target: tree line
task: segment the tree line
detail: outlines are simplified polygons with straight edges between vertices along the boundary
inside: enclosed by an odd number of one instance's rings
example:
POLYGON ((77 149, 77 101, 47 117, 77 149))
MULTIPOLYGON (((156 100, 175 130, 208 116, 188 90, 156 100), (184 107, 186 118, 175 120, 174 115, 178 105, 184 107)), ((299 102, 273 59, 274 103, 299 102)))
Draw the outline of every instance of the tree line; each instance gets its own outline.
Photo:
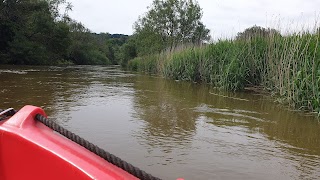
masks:
MULTIPOLYGON (((93 33, 80 22, 75 21, 68 16, 68 12, 72 10, 72 5, 65 0, 1 0, 0 5, 0 64, 48 65, 72 64, 87 65, 102 65, 119 64, 126 66, 128 62, 136 57, 140 57, 165 51, 171 51, 182 45, 185 46, 197 46, 201 44, 208 43, 210 39, 210 30, 208 30, 201 20, 203 13, 197 1, 191 0, 154 0, 147 12, 134 23, 134 32, 131 36, 120 34, 98 33, 93 33)), ((256 26, 237 34, 237 39, 246 39, 257 34, 265 36, 271 33, 280 33, 273 29, 266 29, 256 26)))
POLYGON ((72 10, 72 5, 65 0, 1 0, 0 5, 0 64, 50 65, 69 64, 78 64, 82 65, 89 64, 119 64, 126 66, 128 61, 136 57, 160 52, 169 49, 173 49, 182 44, 200 44, 210 39, 209 31, 201 21, 202 15, 202 11, 198 3, 192 0, 155 0, 149 8, 147 13, 138 19, 134 25, 134 32, 131 36, 119 34, 113 34, 103 33, 97 34, 92 32, 82 24, 72 19, 68 16, 68 12, 72 10))
POLYGON ((113 34, 103 33, 99 34, 93 33, 82 24, 72 19, 68 15, 68 11, 72 10, 72 5, 64 0, 2 0, 0 3, 0 64, 42 65, 77 64, 83 65, 92 64, 99 64, 104 65, 121 63, 122 45, 128 41, 129 36, 120 34, 113 34), (61 7, 65 7, 63 12, 61 12, 61 7))

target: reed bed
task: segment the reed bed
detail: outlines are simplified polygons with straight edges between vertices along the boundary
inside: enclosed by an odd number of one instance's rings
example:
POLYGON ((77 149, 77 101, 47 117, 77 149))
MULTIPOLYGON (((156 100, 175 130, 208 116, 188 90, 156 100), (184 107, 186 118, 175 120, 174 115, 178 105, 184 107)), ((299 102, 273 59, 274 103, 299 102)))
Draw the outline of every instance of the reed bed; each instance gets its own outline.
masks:
POLYGON ((178 80, 209 83, 224 90, 233 91, 242 91, 245 87, 256 86, 260 86, 276 95, 280 101, 301 110, 306 110, 316 112, 320 115, 320 60, 319 39, 320 33, 319 32, 305 32, 295 33, 284 36, 275 33, 271 33, 267 36, 255 36, 240 40, 221 40, 212 44, 199 47, 180 47, 172 51, 168 51, 158 54, 141 57, 129 61, 128 67, 132 70, 141 71, 162 75, 167 78, 178 80))

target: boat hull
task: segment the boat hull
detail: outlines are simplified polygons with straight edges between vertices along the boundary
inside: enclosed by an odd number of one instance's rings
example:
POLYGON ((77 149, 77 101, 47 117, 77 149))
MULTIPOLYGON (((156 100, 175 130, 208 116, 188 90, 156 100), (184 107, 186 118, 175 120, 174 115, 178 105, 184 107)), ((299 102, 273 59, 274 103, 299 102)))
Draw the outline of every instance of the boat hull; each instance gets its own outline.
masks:
POLYGON ((36 114, 40 114, 46 116, 43 110, 40 108, 32 106, 25 106, 13 116, 9 119, 0 122, 0 179, 3 180, 28 179, 46 179, 50 180, 63 179, 103 179, 118 180, 127 179, 132 180, 137 178, 101 158, 93 153, 55 132, 41 123, 34 120, 36 114))

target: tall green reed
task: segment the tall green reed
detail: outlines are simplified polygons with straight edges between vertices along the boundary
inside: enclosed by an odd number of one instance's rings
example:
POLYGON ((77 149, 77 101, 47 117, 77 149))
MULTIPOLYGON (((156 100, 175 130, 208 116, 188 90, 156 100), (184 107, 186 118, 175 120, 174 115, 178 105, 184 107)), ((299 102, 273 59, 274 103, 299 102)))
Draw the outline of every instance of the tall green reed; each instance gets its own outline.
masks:
POLYGON ((276 33, 271 33, 267 36, 256 36, 245 39, 233 40, 221 40, 212 44, 199 47, 191 46, 183 46, 171 51, 165 51, 159 54, 151 55, 137 58, 129 61, 129 69, 159 74, 167 78, 179 80, 208 83, 225 90, 234 91, 242 90, 246 87, 251 86, 261 86, 277 95, 281 101, 299 109, 304 109, 320 113, 320 68, 319 33, 305 32, 301 32, 283 36, 276 33))

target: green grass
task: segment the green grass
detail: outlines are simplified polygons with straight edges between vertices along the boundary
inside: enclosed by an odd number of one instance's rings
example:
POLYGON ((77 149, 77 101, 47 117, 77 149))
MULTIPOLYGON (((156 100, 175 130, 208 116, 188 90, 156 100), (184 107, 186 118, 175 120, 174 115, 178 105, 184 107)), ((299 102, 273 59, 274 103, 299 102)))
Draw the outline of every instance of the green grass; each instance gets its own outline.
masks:
POLYGON ((171 79, 208 83, 225 90, 232 91, 240 91, 249 86, 261 86, 279 96, 282 102, 301 110, 307 110, 320 113, 320 49, 319 34, 306 32, 302 32, 285 36, 271 34, 267 37, 256 37, 244 40, 222 40, 213 44, 200 47, 179 48, 170 52, 164 52, 160 54, 139 57, 130 61, 128 67, 132 70, 141 71, 158 74, 171 79))

